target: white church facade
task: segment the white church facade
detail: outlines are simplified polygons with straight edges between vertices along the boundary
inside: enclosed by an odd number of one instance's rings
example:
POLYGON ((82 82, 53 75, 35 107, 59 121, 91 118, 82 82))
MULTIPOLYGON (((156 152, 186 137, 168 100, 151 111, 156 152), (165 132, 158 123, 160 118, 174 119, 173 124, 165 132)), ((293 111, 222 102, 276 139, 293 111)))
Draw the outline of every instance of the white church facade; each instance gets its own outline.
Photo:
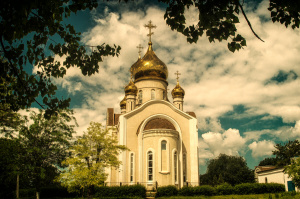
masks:
POLYGON ((157 185, 159 186, 174 185, 180 188, 187 183, 198 185, 199 181, 198 166, 198 136, 197 121, 195 113, 191 112, 184 112, 184 97, 185 93, 179 83, 178 77, 179 73, 177 71, 177 84, 171 93, 174 102, 170 102, 167 95, 168 87, 168 68, 156 55, 152 47, 151 36, 152 34, 151 29, 156 27, 150 22, 145 27, 149 28, 149 40, 147 52, 143 57, 139 56, 138 60, 130 67, 131 79, 129 83, 125 88, 125 98, 120 102, 121 114, 116 114, 112 108, 108 108, 107 113, 107 127, 117 138, 120 145, 125 145, 129 150, 123 152, 119 155, 119 159, 123 164, 117 169, 113 168, 109 169, 108 174, 107 183, 112 185, 121 183, 126 184, 135 184, 140 183, 149 187, 157 185))

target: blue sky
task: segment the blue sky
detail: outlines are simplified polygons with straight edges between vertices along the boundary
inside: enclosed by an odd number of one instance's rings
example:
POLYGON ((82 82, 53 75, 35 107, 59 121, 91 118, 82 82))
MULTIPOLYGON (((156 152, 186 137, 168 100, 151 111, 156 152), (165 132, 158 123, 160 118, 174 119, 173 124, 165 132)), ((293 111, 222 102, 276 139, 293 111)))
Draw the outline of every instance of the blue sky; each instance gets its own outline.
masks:
MULTIPOLYGON (((166 24, 163 18, 164 13, 163 4, 148 3, 140 1, 126 3, 101 3, 97 9, 91 11, 79 12, 67 21, 73 24, 78 31, 82 32, 82 42, 88 45, 100 45, 104 43, 120 45, 122 49, 119 57, 106 58, 100 65, 100 73, 89 77, 83 76, 77 68, 68 69, 66 78, 54 80, 59 87, 58 96, 71 97, 71 106, 75 111, 75 116, 79 125, 77 132, 82 133, 91 121, 101 122, 105 125, 105 114, 108 107, 115 108, 115 112, 120 112, 119 103, 124 97, 124 87, 129 81, 130 77, 129 68, 138 59, 138 51, 136 47, 140 44, 144 47, 142 55, 146 52, 148 39, 146 35, 148 30, 143 27, 150 19, 157 27, 152 38, 155 54, 167 65, 169 72, 168 82, 170 91, 175 87, 176 77, 174 73, 178 70, 181 74, 179 81, 186 93, 184 100, 184 111, 193 111, 197 114, 199 133, 199 151, 200 173, 205 173, 205 164, 208 159, 216 157, 221 153, 232 155, 239 155, 245 157, 249 167, 253 169, 263 158, 271 156, 275 143, 279 143, 300 138, 300 49, 299 30, 286 29, 282 24, 273 24, 270 19, 270 14, 267 9, 268 1, 245 4, 245 9, 255 31, 265 41, 264 43, 254 37, 245 20, 241 17, 237 29, 247 40, 247 46, 238 52, 232 53, 227 49, 227 42, 209 43, 206 37, 200 38, 197 44, 188 44, 184 36, 171 30, 166 24)), ((195 11, 192 7, 187 13, 188 23, 192 24, 198 20, 195 11)), ((56 57, 57 60, 63 61, 64 57, 56 57)), ((169 92, 169 100, 172 98, 169 92)))

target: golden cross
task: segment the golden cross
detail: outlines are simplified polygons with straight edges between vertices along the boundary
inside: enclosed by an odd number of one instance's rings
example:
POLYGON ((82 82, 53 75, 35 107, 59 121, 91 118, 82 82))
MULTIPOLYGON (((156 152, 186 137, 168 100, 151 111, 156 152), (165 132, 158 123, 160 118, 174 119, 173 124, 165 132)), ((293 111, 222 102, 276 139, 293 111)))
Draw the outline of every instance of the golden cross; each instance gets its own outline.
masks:
POLYGON ((176 77, 177 81, 179 80, 179 75, 180 75, 182 74, 178 72, 180 71, 176 71, 175 75, 177 75, 177 79, 176 77))
POLYGON ((148 28, 149 30, 149 34, 146 35, 149 36, 149 42, 151 42, 151 35, 155 34, 152 32, 151 33, 151 29, 156 28, 156 25, 153 25, 151 20, 150 19, 149 23, 144 25, 144 27, 148 28))
POLYGON ((141 58, 141 49, 143 49, 143 48, 140 43, 139 46, 136 47, 140 50, 138 51, 139 55, 139 58, 141 58))

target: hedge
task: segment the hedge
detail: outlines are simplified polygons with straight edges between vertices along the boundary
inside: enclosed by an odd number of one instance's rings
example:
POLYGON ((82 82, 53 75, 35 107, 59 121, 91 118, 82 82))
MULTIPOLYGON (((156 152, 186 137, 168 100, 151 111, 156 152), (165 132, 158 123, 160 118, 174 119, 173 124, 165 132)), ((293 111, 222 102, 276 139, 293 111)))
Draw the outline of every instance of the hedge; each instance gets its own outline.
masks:
POLYGON ((245 183, 237 185, 233 187, 229 184, 228 183, 224 183, 224 184, 214 187, 207 185, 197 186, 193 187, 189 187, 185 186, 180 189, 179 188, 178 192, 175 186, 170 186, 160 187, 157 189, 157 193, 156 197, 169 196, 198 196, 202 195, 206 196, 221 195, 229 195, 234 194, 238 195, 259 194, 270 193, 274 193, 285 192, 285 186, 281 184, 275 183, 262 184, 260 183, 245 183))
POLYGON ((261 183, 245 183, 237 185, 234 188, 234 193, 240 195, 256 194, 273 193, 285 192, 285 187, 283 184, 273 183, 269 183, 265 184, 261 183))
POLYGON ((175 186, 171 185, 167 186, 159 187, 157 189, 156 197, 161 197, 166 196, 166 197, 170 196, 174 196, 178 194, 178 190, 175 186))
POLYGON ((133 197, 141 198, 145 198, 146 196, 146 189, 144 186, 140 185, 125 185, 123 186, 112 186, 110 187, 106 186, 96 187, 95 190, 95 197, 100 198, 113 198, 111 197, 118 198, 135 198, 133 197))
POLYGON ((225 184, 218 185, 216 188, 217 195, 229 195, 234 194, 234 187, 233 187, 228 183, 223 183, 225 184))

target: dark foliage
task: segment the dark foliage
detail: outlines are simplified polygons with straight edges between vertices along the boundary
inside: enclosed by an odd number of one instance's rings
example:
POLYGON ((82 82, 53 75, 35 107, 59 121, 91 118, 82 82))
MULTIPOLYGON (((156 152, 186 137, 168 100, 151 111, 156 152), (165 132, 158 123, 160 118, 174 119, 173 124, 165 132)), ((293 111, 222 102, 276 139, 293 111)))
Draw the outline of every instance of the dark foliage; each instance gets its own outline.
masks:
POLYGON ((260 162, 258 166, 264 166, 273 165, 273 166, 277 165, 278 159, 274 157, 270 157, 272 158, 266 158, 260 162))
POLYGON ((156 197, 166 197, 173 196, 178 194, 178 190, 175 186, 171 185, 167 186, 159 187, 157 189, 156 197))
POLYGON ((273 152, 273 155, 275 155, 277 160, 277 166, 285 166, 290 164, 291 163, 291 159, 295 157, 300 156, 300 144, 298 140, 293 140, 295 141, 289 141, 283 144, 276 144, 275 147, 276 148, 273 152))
POLYGON ((233 185, 250 182, 249 183, 255 182, 254 181, 254 172, 250 169, 248 167, 246 162, 244 158, 239 156, 231 156, 223 154, 220 154, 216 159, 212 159, 208 161, 207 170, 206 174, 201 176, 200 179, 201 181, 201 177, 204 177, 204 184, 215 186, 219 184, 221 184, 225 182, 230 184, 233 185))
POLYGON ((95 193, 94 197, 100 198, 111 197, 138 197, 145 198, 146 196, 146 189, 144 186, 140 185, 133 185, 127 186, 121 186, 120 187, 114 186, 110 187, 104 186, 94 188, 96 193, 95 193))

